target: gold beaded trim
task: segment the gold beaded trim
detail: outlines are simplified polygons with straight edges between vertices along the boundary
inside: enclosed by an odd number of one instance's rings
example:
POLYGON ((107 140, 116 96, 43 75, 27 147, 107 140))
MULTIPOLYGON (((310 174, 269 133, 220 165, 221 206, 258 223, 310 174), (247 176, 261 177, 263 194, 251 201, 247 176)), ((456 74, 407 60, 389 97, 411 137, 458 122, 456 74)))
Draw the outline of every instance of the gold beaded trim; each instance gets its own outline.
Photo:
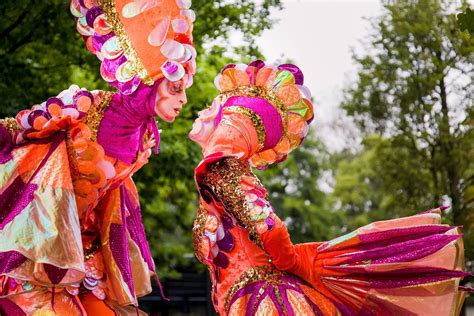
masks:
POLYGON ((224 158, 216 162, 211 165, 203 178, 203 183, 211 188, 216 196, 223 204, 227 212, 237 220, 240 226, 249 232, 250 239, 263 250, 263 243, 251 218, 249 209, 245 199, 245 195, 241 188, 241 176, 246 175, 253 176, 250 170, 250 166, 248 161, 244 161, 234 158, 224 158))
POLYGON ((91 140, 95 142, 97 138, 97 135, 100 123, 103 117, 104 113, 106 109, 109 105, 111 100, 115 93, 106 91, 99 91, 97 95, 94 96, 95 101, 93 107, 88 111, 87 116, 85 123, 90 129, 92 135, 91 140))
POLYGON ((99 238, 95 238, 87 247, 84 248, 84 261, 86 261, 94 257, 95 253, 98 251, 101 246, 100 240, 99 238))
POLYGON ((254 127, 255 127, 257 134, 259 146, 259 149, 263 149, 265 144, 266 134, 265 127, 262 120, 260 116, 250 109, 239 106, 230 106, 225 108, 224 107, 224 112, 228 112, 241 114, 244 115, 249 118, 252 122, 254 127))
POLYGON ((22 128, 18 123, 15 118, 9 117, 8 117, 4 119, 0 119, 0 124, 4 126, 9 132, 10 134, 14 134, 14 133, 22 130, 22 128))
POLYGON ((280 114, 283 121, 283 134, 286 135, 287 119, 287 109, 285 105, 275 93, 260 86, 251 85, 247 86, 243 86, 232 90, 221 92, 224 97, 224 104, 228 97, 240 96, 259 97, 264 99, 274 106, 280 114))
POLYGON ((148 72, 142 63, 127 34, 122 23, 118 14, 115 7, 114 0, 98 0, 99 5, 103 10, 107 19, 108 23, 112 28, 119 41, 120 45, 123 50, 126 57, 131 64, 136 73, 142 82, 150 86, 154 83, 153 79, 149 76, 148 72))
POLYGON ((193 227, 193 239, 195 254, 197 258, 201 263, 205 264, 205 258, 202 256, 201 247, 202 238, 204 234, 206 221, 207 217, 207 212, 204 207, 201 206, 198 211, 193 227))
MULTIPOLYGON (((226 297, 225 304, 225 308, 227 312, 228 310, 230 301, 235 294, 240 290, 250 284, 263 280, 269 283, 265 285, 260 289, 261 293, 259 291, 258 295, 261 296, 267 287, 271 285, 277 285, 281 283, 279 279, 287 274, 280 271, 276 270, 271 266, 257 266, 246 271, 242 274, 238 280, 234 282, 229 291, 226 297)), ((276 290, 275 293, 279 302, 283 305, 283 302, 280 296, 280 292, 276 290)))

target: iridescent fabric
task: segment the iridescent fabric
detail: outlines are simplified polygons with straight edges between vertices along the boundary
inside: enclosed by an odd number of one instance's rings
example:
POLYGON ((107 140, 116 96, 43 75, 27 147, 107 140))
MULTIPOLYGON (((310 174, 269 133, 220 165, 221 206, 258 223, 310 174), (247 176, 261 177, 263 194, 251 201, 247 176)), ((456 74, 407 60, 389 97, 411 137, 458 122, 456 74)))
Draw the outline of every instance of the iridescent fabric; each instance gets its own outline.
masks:
MULTIPOLYGON (((131 176, 147 162, 153 142, 153 131, 150 127, 150 111, 143 111, 143 120, 135 120, 126 126, 130 135, 134 135, 133 145, 124 155, 108 156, 102 145, 96 139, 100 131, 100 124, 115 94, 101 91, 88 91, 72 86, 57 96, 28 110, 20 112, 16 118, 0 121, 0 146, 4 158, 0 163, 0 265, 0 313, 25 315, 56 313, 60 315, 116 315, 137 314, 138 310, 133 305, 138 306, 137 298, 151 292, 150 277, 154 275, 155 269, 143 228, 137 191, 131 176)), ((151 88, 144 87, 145 92, 138 90, 126 99, 130 102, 140 102, 132 107, 139 111, 154 104, 156 97, 151 88)), ((107 151, 114 152, 113 144, 109 142, 107 151)), ((115 120, 116 128, 121 126, 121 120, 115 120)))
POLYGON ((212 295, 215 308, 222 315, 438 315, 458 315, 465 295, 458 283, 468 274, 464 272, 463 245, 459 228, 441 224, 442 207, 409 217, 372 223, 353 232, 330 241, 301 244, 293 244, 284 223, 279 219, 267 198, 267 191, 252 172, 251 167, 261 168, 280 161, 303 140, 312 117, 312 107, 307 102, 301 102, 303 91, 303 75, 296 66, 266 67, 260 60, 247 65, 227 65, 216 78, 216 84, 221 92, 210 108, 201 112, 189 136, 201 145, 204 158, 194 172, 200 196, 200 207, 194 224, 193 233, 196 257, 209 268, 213 284, 212 295), (279 107, 285 100, 296 107, 279 107), (273 149, 266 146, 275 145, 274 139, 281 139, 273 149), (275 96, 272 91, 276 86, 278 92, 275 96), (281 112, 277 116, 272 106, 281 112), (290 143, 284 144, 291 134, 290 143))

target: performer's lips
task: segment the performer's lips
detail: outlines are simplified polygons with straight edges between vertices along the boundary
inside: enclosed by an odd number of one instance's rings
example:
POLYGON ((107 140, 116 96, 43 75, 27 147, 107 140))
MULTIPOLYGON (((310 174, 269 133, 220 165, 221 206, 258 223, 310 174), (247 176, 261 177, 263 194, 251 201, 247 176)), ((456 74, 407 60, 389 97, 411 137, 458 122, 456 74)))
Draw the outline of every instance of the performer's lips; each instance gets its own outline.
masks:
POLYGON ((181 108, 175 108, 174 110, 177 116, 178 114, 179 116, 181 109, 181 108))

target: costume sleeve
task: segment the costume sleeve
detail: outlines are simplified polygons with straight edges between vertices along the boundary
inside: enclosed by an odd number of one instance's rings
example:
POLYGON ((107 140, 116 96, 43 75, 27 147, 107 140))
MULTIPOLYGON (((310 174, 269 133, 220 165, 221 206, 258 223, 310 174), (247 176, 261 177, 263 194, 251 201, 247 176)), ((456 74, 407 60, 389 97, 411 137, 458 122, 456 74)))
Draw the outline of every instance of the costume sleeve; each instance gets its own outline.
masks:
POLYGON ((242 227, 247 230, 252 241, 265 251, 275 266, 280 270, 301 274, 301 263, 298 254, 298 249, 291 241, 286 226, 276 214, 267 198, 267 193, 257 177, 252 173, 248 162, 233 158, 227 157, 210 164, 202 179, 201 191, 206 191, 207 197, 211 196, 218 203, 222 203, 225 210, 242 227))

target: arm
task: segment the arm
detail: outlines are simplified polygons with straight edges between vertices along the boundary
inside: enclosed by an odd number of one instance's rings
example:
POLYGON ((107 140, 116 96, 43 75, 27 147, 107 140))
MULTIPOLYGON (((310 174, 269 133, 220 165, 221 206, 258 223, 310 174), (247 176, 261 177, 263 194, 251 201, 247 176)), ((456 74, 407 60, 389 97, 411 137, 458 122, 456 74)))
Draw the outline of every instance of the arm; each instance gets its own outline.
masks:
POLYGON ((209 188, 217 201, 222 203, 226 212, 234 218, 240 226, 247 230, 252 241, 265 251, 279 270, 291 272, 306 277, 303 272, 309 270, 302 267, 304 260, 300 260, 298 253, 300 247, 295 247, 291 241, 286 226, 274 212, 272 207, 266 197, 266 191, 258 179, 251 171, 250 166, 247 161, 227 157, 210 164, 202 178, 202 184, 209 188))

